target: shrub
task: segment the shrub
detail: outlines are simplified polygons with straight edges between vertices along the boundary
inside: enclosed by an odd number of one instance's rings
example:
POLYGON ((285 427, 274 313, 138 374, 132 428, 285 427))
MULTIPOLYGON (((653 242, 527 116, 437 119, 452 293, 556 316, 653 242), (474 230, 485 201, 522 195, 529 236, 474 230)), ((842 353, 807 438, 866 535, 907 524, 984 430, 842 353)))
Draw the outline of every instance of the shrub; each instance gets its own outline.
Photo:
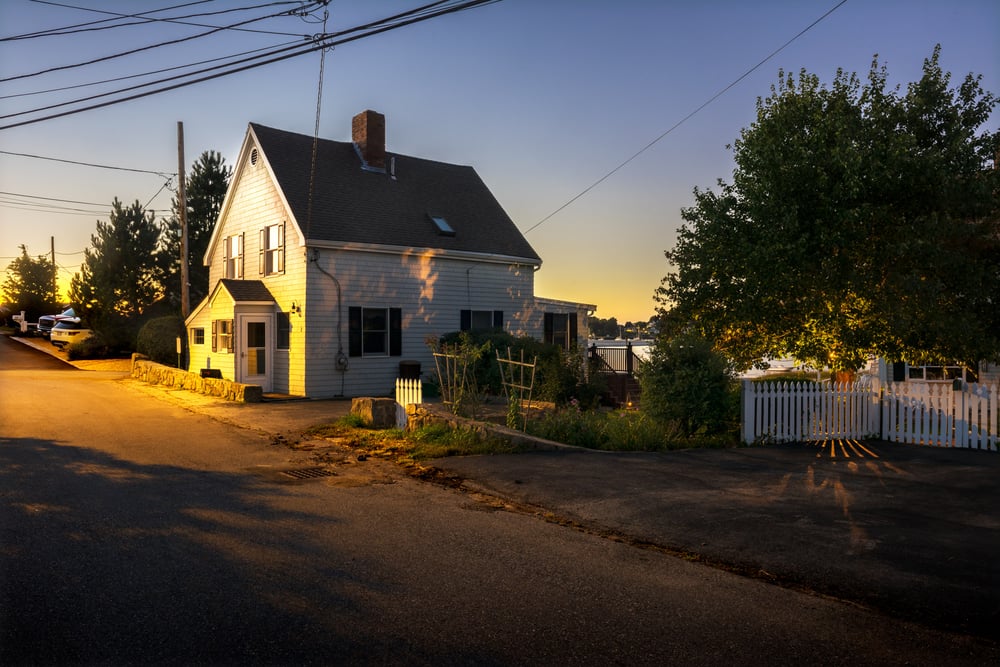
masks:
POLYGON ((526 363, 537 359, 532 399, 565 405, 575 397, 583 407, 590 408, 596 406, 603 391, 603 379, 593 374, 588 378, 584 372, 585 364, 585 353, 581 348, 567 352, 558 346, 544 343, 528 336, 517 337, 498 329, 485 331, 453 332, 442 336, 439 341, 430 341, 431 346, 437 349, 461 347, 468 349, 484 349, 483 353, 472 366, 472 379, 481 397, 500 396, 504 393, 497 357, 497 350, 504 359, 510 350, 510 355, 518 361, 523 357, 526 363))
POLYGON ((177 362, 176 338, 180 337, 183 342, 185 335, 184 322, 177 316, 165 316, 152 319, 141 328, 136 339, 136 350, 159 364, 174 366, 177 362))
POLYGON ((66 349, 68 360, 96 359, 104 359, 121 357, 123 355, 114 344, 108 341, 107 337, 97 331, 93 331, 90 337, 82 341, 76 341, 69 344, 66 349))
POLYGON ((553 441, 585 448, 614 451, 658 451, 702 445, 686 438, 675 423, 654 420, 647 415, 636 411, 615 411, 611 412, 595 410, 584 411, 572 407, 560 410, 528 423, 527 429, 530 434, 553 441))
POLYGON ((710 342, 693 334, 682 334, 672 339, 659 338, 653 347, 648 361, 643 365, 639 377, 642 390, 641 404, 643 411, 658 421, 678 423, 686 436, 690 437, 696 433, 717 434, 725 430, 727 424, 734 422, 738 413, 738 390, 730 365, 725 357, 714 350, 710 342))

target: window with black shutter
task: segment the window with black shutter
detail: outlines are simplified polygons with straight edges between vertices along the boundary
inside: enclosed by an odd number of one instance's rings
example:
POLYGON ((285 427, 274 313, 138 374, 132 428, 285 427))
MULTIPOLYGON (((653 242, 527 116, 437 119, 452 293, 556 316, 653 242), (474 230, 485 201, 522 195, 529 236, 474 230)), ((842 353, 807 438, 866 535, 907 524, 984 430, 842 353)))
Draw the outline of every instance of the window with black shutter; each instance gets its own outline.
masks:
POLYGON ((402 356, 402 325, 401 308, 382 308, 350 307, 348 312, 349 328, 349 356, 355 357, 376 356, 402 356))

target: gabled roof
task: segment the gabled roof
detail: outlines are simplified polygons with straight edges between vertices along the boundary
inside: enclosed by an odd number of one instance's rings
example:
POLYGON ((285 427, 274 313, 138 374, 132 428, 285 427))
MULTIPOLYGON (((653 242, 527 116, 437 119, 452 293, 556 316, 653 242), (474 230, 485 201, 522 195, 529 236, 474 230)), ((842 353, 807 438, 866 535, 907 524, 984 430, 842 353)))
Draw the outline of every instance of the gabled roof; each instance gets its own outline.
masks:
POLYGON ((250 130, 272 171, 298 225, 309 243, 367 244, 436 249, 507 256, 538 264, 542 261, 472 167, 455 165, 387 152, 385 171, 365 169, 354 143, 318 140, 311 211, 309 197, 313 144, 313 137, 250 123, 250 130), (434 217, 443 219, 454 233, 443 232, 434 217))
POLYGON ((234 303, 241 303, 272 304, 276 300, 261 280, 247 280, 221 279, 213 289, 211 293, 202 300, 191 312, 185 320, 185 326, 190 326, 199 316, 203 309, 210 307, 221 290, 225 290, 230 296, 234 303))
POLYGON ((244 303, 248 302, 259 303, 272 303, 276 301, 262 281, 258 280, 249 280, 221 279, 215 291, 220 287, 225 288, 236 303, 244 303))

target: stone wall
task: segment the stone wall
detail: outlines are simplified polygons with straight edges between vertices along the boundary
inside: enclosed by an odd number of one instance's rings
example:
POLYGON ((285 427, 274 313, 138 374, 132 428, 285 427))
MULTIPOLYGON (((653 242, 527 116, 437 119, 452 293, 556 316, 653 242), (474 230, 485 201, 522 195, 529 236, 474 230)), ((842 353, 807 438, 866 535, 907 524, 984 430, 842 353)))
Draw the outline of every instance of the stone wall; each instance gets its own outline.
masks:
POLYGON ((258 385, 240 384, 230 380, 202 377, 198 374, 158 364, 138 354, 133 354, 131 377, 148 383, 181 389, 238 402, 252 403, 261 402, 263 397, 262 388, 258 385))

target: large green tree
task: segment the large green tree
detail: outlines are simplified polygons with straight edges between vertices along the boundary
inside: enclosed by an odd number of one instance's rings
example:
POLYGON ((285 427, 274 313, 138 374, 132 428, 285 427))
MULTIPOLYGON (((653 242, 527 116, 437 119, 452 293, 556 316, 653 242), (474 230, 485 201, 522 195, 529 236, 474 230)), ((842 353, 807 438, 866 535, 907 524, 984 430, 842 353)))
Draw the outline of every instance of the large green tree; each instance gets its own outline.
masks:
POLYGON ((58 297, 56 283, 56 267, 49 257, 42 255, 35 258, 30 257, 25 246, 20 245, 21 254, 8 265, 5 279, 2 286, 5 300, 11 307, 14 312, 25 311, 28 321, 36 321, 39 315, 53 313, 58 307, 58 297))
POLYGON ((829 87, 804 70, 796 77, 782 73, 767 99, 758 99, 756 122, 743 130, 733 149, 736 166, 731 184, 719 180, 718 191, 695 189, 695 205, 681 211, 684 221, 675 247, 665 253, 675 270, 665 277, 656 295, 665 327, 677 331, 691 327, 707 337, 742 369, 766 357, 793 356, 799 360, 843 370, 858 368, 870 355, 906 361, 990 359, 1000 357, 1000 174, 995 165, 1000 133, 982 130, 996 104, 995 96, 981 88, 980 78, 969 74, 957 88, 950 87, 950 75, 941 71, 938 47, 924 63, 922 77, 904 90, 888 87, 885 68, 875 59, 865 82, 840 70, 829 87))
POLYGON ((152 213, 145 211, 138 201, 126 206, 114 199, 108 222, 98 220, 96 233, 91 236, 92 245, 85 252, 80 272, 75 275, 70 285, 70 299, 79 312, 104 338, 108 344, 117 347, 133 347, 142 316, 162 295, 161 277, 162 271, 157 253, 159 230, 152 213))
MULTIPOLYGON (((207 294, 209 287, 208 267, 204 266, 203 259, 216 221, 219 215, 232 174, 232 168, 225 164, 225 159, 216 151, 206 151, 193 163, 185 188, 188 230, 189 293, 191 306, 198 304, 207 294)), ((181 299, 181 228, 178 199, 173 198, 173 216, 162 221, 161 254, 164 264, 164 292, 167 299, 179 312, 181 299)))

